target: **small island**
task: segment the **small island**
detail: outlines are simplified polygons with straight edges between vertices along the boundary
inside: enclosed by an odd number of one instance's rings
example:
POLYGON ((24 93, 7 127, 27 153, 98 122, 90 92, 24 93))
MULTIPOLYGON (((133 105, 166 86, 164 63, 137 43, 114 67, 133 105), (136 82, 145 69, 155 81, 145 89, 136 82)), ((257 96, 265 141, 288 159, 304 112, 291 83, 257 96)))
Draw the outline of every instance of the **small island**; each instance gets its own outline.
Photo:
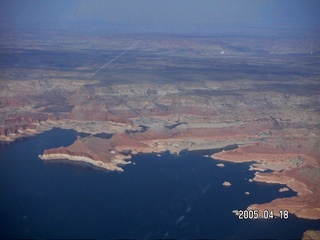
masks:
POLYGON ((280 187, 279 192, 284 192, 289 191, 289 188, 285 187, 281 188, 280 187))
POLYGON ((219 167, 223 167, 226 166, 222 163, 219 163, 215 165, 219 167))
POLYGON ((226 187, 230 187, 231 185, 231 183, 227 181, 225 181, 222 185, 226 187))

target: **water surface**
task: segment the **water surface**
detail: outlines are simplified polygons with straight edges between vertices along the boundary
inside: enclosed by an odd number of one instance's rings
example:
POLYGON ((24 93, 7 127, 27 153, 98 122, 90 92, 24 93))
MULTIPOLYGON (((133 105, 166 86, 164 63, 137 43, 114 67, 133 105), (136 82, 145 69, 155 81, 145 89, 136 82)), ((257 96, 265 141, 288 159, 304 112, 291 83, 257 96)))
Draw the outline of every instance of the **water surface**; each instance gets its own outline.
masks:
POLYGON ((0 149, 0 238, 92 238, 96 239, 127 238, 139 238, 143 239, 158 238, 234 238, 238 239, 259 238, 301 238, 304 231, 308 229, 320 229, 320 221, 316 221, 299 219, 291 215, 288 220, 239 220, 231 211, 235 209, 244 209, 252 203, 264 203, 278 197, 286 197, 296 195, 293 191, 279 193, 278 190, 284 185, 251 183, 247 180, 253 177, 253 172, 248 171, 248 164, 223 163, 227 166, 220 168, 215 165, 220 162, 194 153, 186 152, 180 156, 164 153, 160 158, 154 154, 133 156, 133 164, 125 166, 123 173, 111 172, 94 169, 84 164, 75 164, 67 162, 44 162, 36 157, 48 148, 70 145, 76 138, 76 132, 69 130, 54 129, 33 137, 7 145, 2 145, 0 149), (225 181, 231 182, 232 186, 228 188, 221 185, 225 181), (247 190, 251 195, 244 195, 247 190))

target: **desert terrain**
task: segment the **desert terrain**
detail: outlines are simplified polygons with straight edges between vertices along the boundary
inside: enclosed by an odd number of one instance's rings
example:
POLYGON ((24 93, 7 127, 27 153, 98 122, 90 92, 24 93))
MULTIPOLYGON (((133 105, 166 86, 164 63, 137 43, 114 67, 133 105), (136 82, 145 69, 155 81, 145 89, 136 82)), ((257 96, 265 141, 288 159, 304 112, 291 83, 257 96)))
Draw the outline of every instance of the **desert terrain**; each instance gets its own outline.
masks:
POLYGON ((21 31, 7 31, 0 37, 0 140, 13 144, 16 139, 31 136, 54 128, 73 129, 79 134, 77 139, 71 146, 48 149, 38 156, 45 161, 60 159, 87 162, 95 166, 113 171, 123 171, 133 155, 140 153, 159 153, 167 151, 175 155, 182 151, 224 148, 235 144, 237 149, 222 151, 211 156, 215 159, 233 162, 250 162, 255 175, 253 181, 269 183, 281 183, 297 192, 297 196, 276 199, 269 203, 248 206, 248 209, 275 210, 285 209, 301 218, 320 219, 320 97, 319 76, 320 42, 317 38, 289 37, 221 36, 139 35, 103 34, 91 36, 69 32, 57 33, 53 31, 41 34, 25 33, 21 31))

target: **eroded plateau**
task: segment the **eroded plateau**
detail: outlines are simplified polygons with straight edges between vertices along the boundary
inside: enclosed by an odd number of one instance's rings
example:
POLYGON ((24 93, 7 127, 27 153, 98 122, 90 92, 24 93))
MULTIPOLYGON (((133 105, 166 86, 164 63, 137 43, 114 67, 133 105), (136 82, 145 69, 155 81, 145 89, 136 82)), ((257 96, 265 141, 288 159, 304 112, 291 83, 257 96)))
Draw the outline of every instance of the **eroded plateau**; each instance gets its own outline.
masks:
POLYGON ((320 147, 319 82, 320 42, 313 39, 280 37, 276 39, 257 37, 210 37, 135 35, 102 35, 91 37, 68 33, 58 34, 54 32, 46 33, 46 37, 20 32, 7 32, 1 36, 0 49, 1 54, 0 65, 0 141, 12 142, 16 139, 37 134, 56 127, 76 130, 80 135, 71 146, 46 150, 38 156, 44 160, 66 159, 85 162, 109 170, 123 171, 130 162, 131 155, 142 153, 159 153, 167 151, 176 154, 184 150, 197 150, 223 148, 230 145, 238 145, 237 149, 222 151, 211 156, 216 159, 234 162, 251 162, 251 170, 256 172, 253 181, 285 184, 298 194, 293 197, 276 199, 270 203, 247 206, 256 209, 286 209, 301 218, 320 219, 320 147))

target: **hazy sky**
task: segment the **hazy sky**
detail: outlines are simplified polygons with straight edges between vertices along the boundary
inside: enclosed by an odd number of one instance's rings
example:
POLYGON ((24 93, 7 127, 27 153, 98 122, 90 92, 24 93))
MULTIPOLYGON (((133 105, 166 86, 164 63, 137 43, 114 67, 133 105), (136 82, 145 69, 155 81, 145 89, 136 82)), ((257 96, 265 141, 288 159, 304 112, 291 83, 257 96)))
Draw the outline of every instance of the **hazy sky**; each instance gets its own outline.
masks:
POLYGON ((44 24, 50 26, 58 25, 67 27, 76 24, 81 24, 105 26, 124 25, 138 28, 142 26, 154 27, 155 28, 159 26, 166 28, 174 27, 203 26, 212 27, 223 26, 231 26, 281 28, 320 28, 320 0, 256 0, 84 0, 80 1, 70 0, 0 0, 0 20, 2 24, 7 24, 26 27, 30 26, 35 27, 44 24))

